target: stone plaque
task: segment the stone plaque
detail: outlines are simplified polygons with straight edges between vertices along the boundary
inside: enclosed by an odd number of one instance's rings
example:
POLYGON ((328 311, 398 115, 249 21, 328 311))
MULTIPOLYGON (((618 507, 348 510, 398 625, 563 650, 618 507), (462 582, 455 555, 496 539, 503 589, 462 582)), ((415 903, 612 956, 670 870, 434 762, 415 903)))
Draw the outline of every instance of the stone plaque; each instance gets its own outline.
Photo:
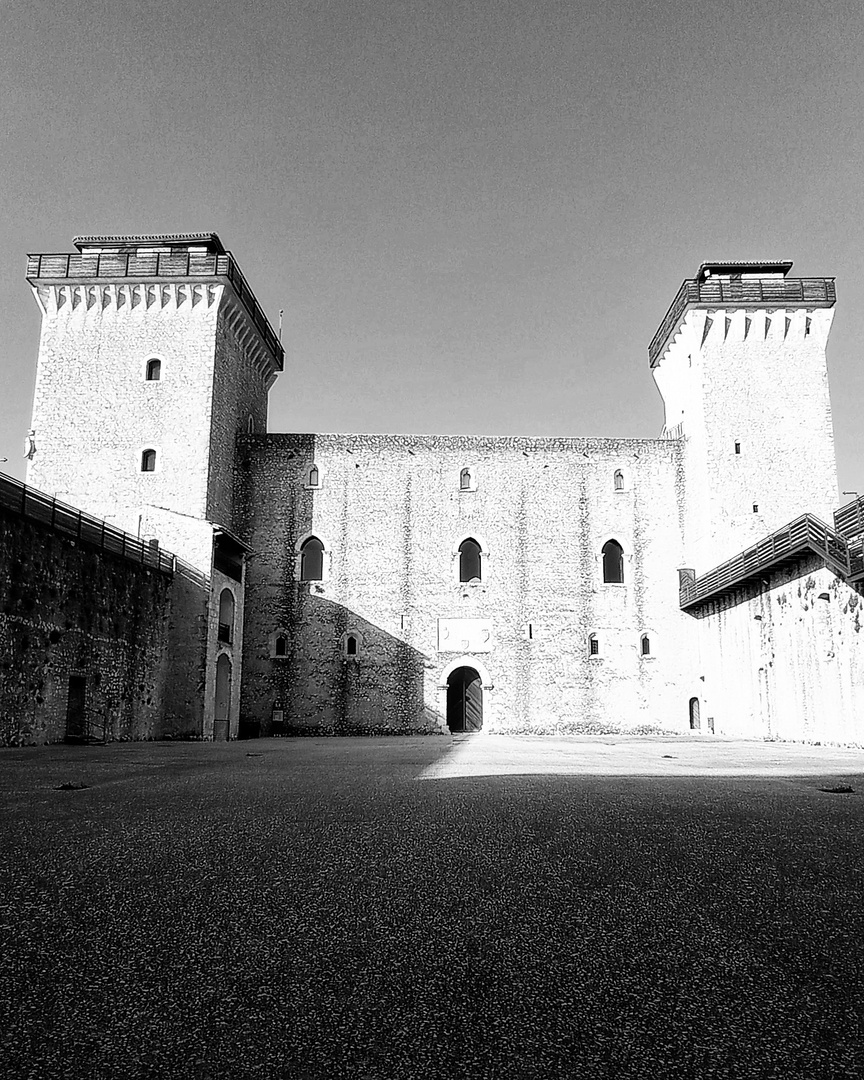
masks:
POLYGON ((492 621, 487 619, 438 619, 438 652, 490 652, 492 645, 492 621))

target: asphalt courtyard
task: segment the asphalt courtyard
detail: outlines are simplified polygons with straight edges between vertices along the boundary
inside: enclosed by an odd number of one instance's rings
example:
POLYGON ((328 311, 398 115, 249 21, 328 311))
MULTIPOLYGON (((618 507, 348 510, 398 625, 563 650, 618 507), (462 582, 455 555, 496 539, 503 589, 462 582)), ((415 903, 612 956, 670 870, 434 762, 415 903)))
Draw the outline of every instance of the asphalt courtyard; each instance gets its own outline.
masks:
POLYGON ((690 738, 475 738, 284 739, 224 744, 141 744, 0 751, 0 1076, 20 1078, 423 1078, 808 1078, 864 1077, 864 917, 862 913, 864 758, 858 750, 690 738))

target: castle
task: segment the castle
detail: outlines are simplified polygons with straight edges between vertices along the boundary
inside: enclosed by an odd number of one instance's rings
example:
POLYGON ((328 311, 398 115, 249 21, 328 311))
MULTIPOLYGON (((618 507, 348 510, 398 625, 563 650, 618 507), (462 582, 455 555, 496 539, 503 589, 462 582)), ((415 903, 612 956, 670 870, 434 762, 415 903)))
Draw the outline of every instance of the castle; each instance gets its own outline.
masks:
POLYGON ((648 349, 650 366, 665 405, 665 426, 656 440, 515 437, 275 434, 267 431, 267 393, 283 367, 283 348, 231 253, 211 234, 77 237, 75 253, 30 255, 27 277, 43 315, 26 488, 0 490, 1 553, 9 570, 0 604, 0 673, 5 673, 0 742, 42 742, 95 733, 102 738, 232 738, 242 734, 699 730, 738 736, 844 742, 864 741, 864 680, 860 630, 864 498, 839 509, 825 351, 836 299, 833 278, 790 278, 791 262, 705 263, 680 288, 648 349))

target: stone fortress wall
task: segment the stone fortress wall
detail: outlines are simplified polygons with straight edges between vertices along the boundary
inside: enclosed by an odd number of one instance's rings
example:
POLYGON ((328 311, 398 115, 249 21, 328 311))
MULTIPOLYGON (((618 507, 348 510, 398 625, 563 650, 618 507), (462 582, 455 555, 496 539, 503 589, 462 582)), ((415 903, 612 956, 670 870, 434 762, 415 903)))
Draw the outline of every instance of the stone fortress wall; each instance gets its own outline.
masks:
MULTIPOLYGON (((696 715, 709 730, 840 741, 864 741, 864 698, 857 650, 861 580, 842 537, 831 533, 772 562, 739 558, 722 589, 687 607, 677 581, 711 582, 713 568, 805 512, 830 523, 836 484, 825 349, 834 305, 833 278, 787 279, 791 263, 705 264, 682 285, 648 350, 665 408, 664 436, 656 441, 419 436, 267 434, 267 393, 282 365, 282 347, 235 262, 214 234, 79 238, 77 255, 29 256, 27 273, 43 315, 33 421, 35 441, 28 482, 186 558, 208 583, 205 604, 167 636, 180 685, 195 687, 189 710, 199 737, 230 737, 250 731, 444 731, 454 716, 450 692, 460 671, 474 673, 472 708, 484 731, 659 728, 688 731, 696 715), (314 536, 324 544, 321 579, 301 581, 301 544, 314 536), (602 548, 611 539, 623 547, 623 582, 603 581, 602 548), (480 545, 480 575, 460 581, 458 548, 469 537, 480 545), (156 450, 156 469, 141 467, 146 448, 156 450), (158 359, 160 378, 147 379, 147 363, 158 359), (828 594, 831 614, 808 598, 828 594)), ((137 722, 108 728, 140 737, 174 725, 170 691, 160 719, 149 720, 146 679, 137 722)), ((35 734, 56 737, 56 719, 35 734)), ((154 641, 164 632, 142 615, 154 641)))
POLYGON ((437 730, 446 725, 445 688, 449 671, 459 662, 481 669, 484 683, 483 727, 492 731, 544 729, 578 718, 589 726, 687 728, 689 715, 678 688, 690 678, 692 622, 677 607, 678 569, 682 564, 681 441, 336 435, 270 435, 240 439, 238 450, 238 505, 244 509, 240 528, 249 545, 242 714, 268 730, 273 710, 282 711, 289 727, 305 730, 437 730), (312 534, 326 546, 324 580, 300 582, 298 546, 312 534), (480 582, 459 582, 458 547, 465 538, 476 538, 482 550, 480 582), (601 548, 612 538, 624 548, 624 582, 604 584, 601 548), (346 657, 342 641, 348 632, 359 635, 358 652, 346 657), (275 655, 274 641, 284 631, 286 654, 275 655), (470 469, 471 488, 459 486, 464 468, 470 469), (314 462, 319 486, 307 483, 314 462), (589 652, 590 634, 597 637, 597 654, 589 652))
POLYGON ((864 637, 861 633, 864 603, 861 589, 841 579, 812 554, 798 565, 773 572, 752 587, 711 605, 698 621, 700 666, 705 671, 709 697, 707 707, 716 715, 716 730, 735 737, 864 744, 864 637))
POLYGON ((206 584, 192 575, 162 572, 59 530, 48 521, 37 521, 12 511, 0 500, 0 746, 63 741, 69 734, 78 739, 130 740, 201 737, 203 717, 202 679, 208 598, 206 584))
POLYGON ((206 532, 186 523, 206 519, 210 447, 203 435, 210 430, 212 414, 214 346, 222 286, 166 284, 55 284, 40 285, 35 291, 44 314, 32 420, 38 450, 28 464, 27 484, 88 511, 133 534, 158 535, 164 546, 195 563, 210 563, 206 532), (141 453, 148 447, 157 450, 155 470, 141 471, 141 453), (146 363, 155 357, 162 362, 159 380, 146 380, 146 363))

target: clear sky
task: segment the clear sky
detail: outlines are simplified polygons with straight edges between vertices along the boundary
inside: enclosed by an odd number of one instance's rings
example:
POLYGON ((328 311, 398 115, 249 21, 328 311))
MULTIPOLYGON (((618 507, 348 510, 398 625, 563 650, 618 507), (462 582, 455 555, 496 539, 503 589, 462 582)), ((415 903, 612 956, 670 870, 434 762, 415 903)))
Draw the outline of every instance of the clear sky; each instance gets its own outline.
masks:
POLYGON ((647 364, 647 345, 679 285, 706 259, 793 259, 792 275, 835 275, 839 302, 828 354, 841 489, 864 489, 864 373, 858 360, 862 335, 862 166, 864 162, 864 6, 860 0, 603 0, 252 0, 26 0, 0 0, 0 456, 10 458, 1 468, 21 476, 38 346, 39 315, 24 278, 26 252, 70 250, 74 234, 215 230, 236 257, 274 325, 284 307, 285 371, 270 394, 272 431, 368 431, 655 437, 662 427, 662 407, 647 364))

